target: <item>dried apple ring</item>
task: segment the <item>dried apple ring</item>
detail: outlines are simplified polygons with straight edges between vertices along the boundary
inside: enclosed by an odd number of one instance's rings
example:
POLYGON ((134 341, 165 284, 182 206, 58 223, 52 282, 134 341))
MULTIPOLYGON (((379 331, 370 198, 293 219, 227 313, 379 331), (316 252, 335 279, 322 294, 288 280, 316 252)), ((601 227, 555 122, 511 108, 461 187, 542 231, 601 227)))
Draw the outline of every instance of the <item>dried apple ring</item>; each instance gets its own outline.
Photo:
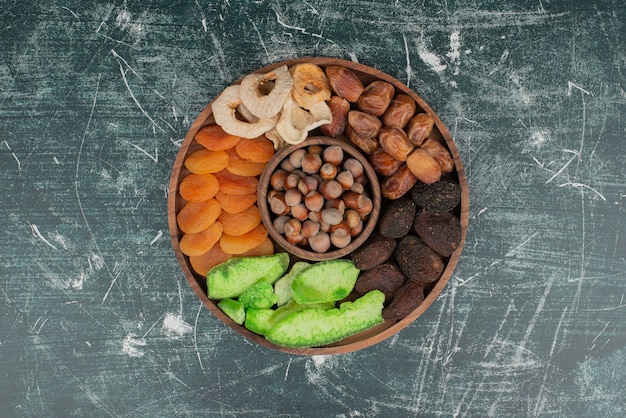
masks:
POLYGON ((301 63, 293 66, 289 70, 293 79, 293 88, 292 95, 296 102, 302 107, 306 109, 310 109, 319 102, 329 100, 331 95, 330 85, 327 77, 323 70, 317 65, 309 63, 301 63))
POLYGON ((293 80, 286 65, 284 65, 264 74, 252 73, 242 79, 239 93, 242 103, 249 112, 260 119, 270 118, 276 115, 280 112, 283 103, 290 93, 293 85, 293 80))
POLYGON ((277 117, 259 119, 257 122, 248 122, 240 120, 236 117, 237 107, 242 104, 240 93, 240 85, 231 85, 225 89, 212 104, 213 115, 217 124, 227 133, 245 138, 255 138, 263 134, 274 127, 277 121, 277 117))

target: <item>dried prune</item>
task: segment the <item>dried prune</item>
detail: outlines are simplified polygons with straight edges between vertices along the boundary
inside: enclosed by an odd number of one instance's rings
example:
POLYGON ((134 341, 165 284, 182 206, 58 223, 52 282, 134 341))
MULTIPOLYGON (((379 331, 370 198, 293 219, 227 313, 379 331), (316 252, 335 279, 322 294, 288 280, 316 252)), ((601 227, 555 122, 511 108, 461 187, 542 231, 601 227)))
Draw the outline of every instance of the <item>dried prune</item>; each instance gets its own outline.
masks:
POLYGON ((394 238, 385 237, 379 234, 377 234, 370 238, 358 249, 352 253, 352 259, 354 262, 356 267, 361 270, 367 270, 377 266, 388 260, 392 254, 397 244, 394 238))
POLYGON ((406 235, 398 244, 395 253, 396 260, 402 272, 404 273, 408 280, 412 280, 421 283, 429 283, 438 279, 443 271, 445 266, 441 256, 429 247, 418 237, 414 235, 406 235))
POLYGON ((416 215, 414 221, 414 229, 426 245, 444 257, 448 257, 455 251, 459 244, 461 239, 462 230, 459 219, 451 213, 435 213, 424 210, 420 210, 416 215))
POLYGON ((362 272, 359 276, 354 289, 360 294, 365 294, 370 291, 375 289, 379 290, 385 294, 385 300, 388 301, 392 300, 394 295, 400 286, 405 282, 406 278, 396 264, 386 262, 369 270, 362 272))
POLYGON ((416 210, 416 206, 413 200, 408 195, 399 199, 391 201, 381 215, 379 221, 379 230, 380 234, 386 237, 401 238, 407 235, 413 226, 413 220, 416 210))
POLYGON ((391 320, 399 320, 404 318, 419 306, 424 301, 424 284, 417 282, 408 280, 396 291, 391 303, 383 310, 382 315, 384 319, 391 320))
POLYGON ((459 204, 461 197, 461 188, 459 184, 455 182, 445 180, 441 180, 431 184, 427 184, 419 182, 415 185, 411 191, 411 196, 414 202, 420 207, 434 213, 442 213, 451 211, 459 204))

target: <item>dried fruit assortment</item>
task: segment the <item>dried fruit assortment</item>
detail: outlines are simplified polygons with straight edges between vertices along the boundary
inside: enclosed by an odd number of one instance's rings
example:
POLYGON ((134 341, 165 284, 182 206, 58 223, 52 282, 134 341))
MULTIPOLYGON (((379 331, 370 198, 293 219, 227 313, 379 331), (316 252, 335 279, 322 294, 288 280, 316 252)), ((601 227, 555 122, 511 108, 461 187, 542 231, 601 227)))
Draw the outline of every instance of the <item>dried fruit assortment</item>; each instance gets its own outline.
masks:
MULTIPOLYGON (((418 308, 461 243, 462 231, 460 219, 461 187, 455 172, 455 160, 435 129, 435 121, 410 95, 396 89, 392 83, 379 79, 361 78, 349 68, 339 65, 320 66, 312 63, 301 62, 290 66, 282 65, 265 73, 252 73, 243 78, 240 84, 227 87, 210 106, 215 123, 199 129, 183 163, 186 174, 177 185, 180 202, 176 217, 179 233, 179 246, 196 275, 207 276, 216 266, 235 258, 274 255, 275 245, 262 221, 257 202, 259 177, 276 152, 286 146, 300 143, 312 135, 325 135, 354 144, 365 156, 377 174, 383 199, 378 225, 370 238, 356 250, 346 256, 359 272, 353 291, 345 300, 353 301, 376 290, 385 295, 382 316, 388 323, 401 320, 418 308)), ((344 248, 362 232, 374 205, 362 163, 345 153, 341 146, 314 145, 298 149, 283 160, 271 175, 267 200, 272 216, 272 225, 288 242, 318 253, 344 248)), ((272 324, 278 320, 277 313, 284 312, 304 318, 303 308, 281 307, 279 294, 285 286, 291 296, 291 281, 282 280, 270 307, 252 307, 251 329, 261 335, 270 330, 256 331, 255 326, 272 324)), ((240 307, 224 297, 218 307, 235 315, 240 307)), ((311 265, 293 258, 290 264, 295 276, 300 269, 311 265)), ((268 289, 251 287, 259 295, 268 289)), ((239 302, 249 305, 245 294, 239 302)), ((323 312, 319 306, 308 307, 323 312)))

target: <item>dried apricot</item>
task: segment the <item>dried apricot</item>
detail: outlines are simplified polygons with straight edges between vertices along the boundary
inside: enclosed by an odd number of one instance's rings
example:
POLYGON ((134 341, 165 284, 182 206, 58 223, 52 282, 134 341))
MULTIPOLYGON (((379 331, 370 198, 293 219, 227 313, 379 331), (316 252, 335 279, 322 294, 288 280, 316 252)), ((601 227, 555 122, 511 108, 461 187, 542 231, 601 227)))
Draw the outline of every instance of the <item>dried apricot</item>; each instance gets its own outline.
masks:
POLYGON ((233 255, 225 253, 221 248, 218 241, 208 252, 198 256, 189 256, 189 261, 194 271, 199 275, 204 276, 215 266, 231 258, 233 255))
POLYGON ((222 234, 220 241, 220 246, 225 253, 238 255, 247 252, 260 245, 268 236, 268 232, 263 224, 259 224, 256 228, 240 236, 233 236, 226 234, 222 234))
POLYGON ((215 197, 219 190, 219 183, 217 179, 214 175, 209 173, 205 174, 196 174, 192 173, 182 180, 179 186, 179 193, 186 201, 197 202, 204 201, 215 197))
POLYGON ((231 173, 225 170, 219 172, 214 174, 217 178, 220 184, 220 190, 225 193, 236 195, 246 195, 256 193, 258 182, 258 178, 253 176, 242 176, 231 173))
POLYGON ((206 201, 200 202, 189 202, 180 210, 177 216, 178 227, 185 233, 196 233, 204 230, 213 224, 217 219, 222 211, 219 202, 213 198, 206 201))
POLYGON ((241 212, 247 209, 251 206, 256 203, 257 199, 256 193, 244 195, 235 195, 226 193, 219 191, 215 196, 221 206, 223 211, 233 214, 241 212))
POLYGON ((203 254, 210 250, 220 239, 223 231, 223 228, 220 222, 215 222, 210 226, 201 232, 184 234, 179 243, 180 249, 183 254, 190 256, 198 256, 203 254))
POLYGON ((212 151, 205 149, 201 149, 191 153, 185 160, 184 165, 188 169, 193 173, 200 174, 216 173, 226 168, 229 160, 228 154, 224 151, 212 151))
POLYGON ((260 163, 265 163, 269 161, 275 152, 273 143, 263 135, 259 137, 250 139, 243 137, 235 147, 236 152, 242 159, 253 162, 260 163))
POLYGON ((256 247, 246 252, 241 254, 241 256, 257 256, 270 255, 274 253, 274 244, 272 240, 268 237, 256 247))
POLYGON ((230 149, 237 145, 241 139, 241 137, 226 133, 219 125, 211 125, 202 128, 196 133, 195 137, 196 141, 209 150, 214 151, 221 151, 230 149))
POLYGON ((234 149, 226 150, 229 156, 229 160, 226 169, 230 173, 242 176, 257 176, 261 174, 265 166, 264 162, 261 163, 249 161, 242 158, 239 155, 234 149))
POLYGON ((218 221, 222 224, 224 233, 233 236, 240 236, 250 231, 260 224, 261 220, 260 210, 254 205, 239 213, 231 214, 224 211, 219 215, 218 221))

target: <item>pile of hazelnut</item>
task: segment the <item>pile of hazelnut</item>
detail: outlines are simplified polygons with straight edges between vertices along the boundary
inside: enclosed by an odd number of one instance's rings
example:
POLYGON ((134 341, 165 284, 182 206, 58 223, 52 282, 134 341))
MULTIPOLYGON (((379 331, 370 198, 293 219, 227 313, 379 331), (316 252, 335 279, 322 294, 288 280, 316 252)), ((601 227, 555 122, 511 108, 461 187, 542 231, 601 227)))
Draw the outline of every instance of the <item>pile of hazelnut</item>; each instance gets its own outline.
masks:
POLYGON ((297 149, 284 159, 270 177, 270 185, 267 197, 270 211, 275 215, 273 226, 278 233, 284 236, 287 242, 321 254, 334 248, 340 249, 349 245, 361 232, 373 208, 373 203, 367 188, 368 180, 361 162, 347 154, 337 145, 313 145, 297 149))

